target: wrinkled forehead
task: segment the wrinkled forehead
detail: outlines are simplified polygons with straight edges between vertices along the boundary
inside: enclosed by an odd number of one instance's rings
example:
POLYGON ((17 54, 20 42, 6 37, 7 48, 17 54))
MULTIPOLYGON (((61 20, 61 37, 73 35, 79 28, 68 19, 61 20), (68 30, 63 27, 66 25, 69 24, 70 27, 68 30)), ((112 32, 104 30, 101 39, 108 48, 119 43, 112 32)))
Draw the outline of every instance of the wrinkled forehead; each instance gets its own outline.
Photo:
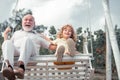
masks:
POLYGON ((24 16, 22 20, 29 19, 29 20, 33 20, 34 22, 34 17, 30 14, 28 14, 24 16))

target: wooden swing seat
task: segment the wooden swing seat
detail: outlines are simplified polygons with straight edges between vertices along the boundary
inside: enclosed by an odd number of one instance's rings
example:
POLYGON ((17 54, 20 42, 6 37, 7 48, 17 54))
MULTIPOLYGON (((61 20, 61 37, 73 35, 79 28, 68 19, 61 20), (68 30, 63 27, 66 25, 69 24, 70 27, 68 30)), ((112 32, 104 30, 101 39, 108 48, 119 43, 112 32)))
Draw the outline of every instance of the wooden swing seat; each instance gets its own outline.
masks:
MULTIPOLYGON (((63 58, 63 62, 56 62, 56 57, 53 55, 43 55, 35 56, 30 58, 30 62, 28 64, 26 68, 25 74, 25 78, 22 80, 92 80, 93 72, 94 74, 94 69, 92 68, 91 61, 91 56, 93 55, 89 54, 78 54, 73 57, 72 57, 65 55, 63 58)), ((18 79, 16 80, 20 80, 22 79, 18 79)), ((18 58, 16 57, 15 57, 16 59, 18 58)))

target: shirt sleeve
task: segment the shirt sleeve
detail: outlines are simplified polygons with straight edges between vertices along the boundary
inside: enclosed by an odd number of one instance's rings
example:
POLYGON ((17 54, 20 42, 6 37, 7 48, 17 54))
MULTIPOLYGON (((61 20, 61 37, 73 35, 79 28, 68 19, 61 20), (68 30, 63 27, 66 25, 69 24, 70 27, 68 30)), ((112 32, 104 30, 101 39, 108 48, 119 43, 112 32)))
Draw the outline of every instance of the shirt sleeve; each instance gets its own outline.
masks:
POLYGON ((15 31, 11 38, 10 41, 11 39, 12 43, 14 43, 14 39, 15 35, 16 32, 15 31))
POLYGON ((41 37, 41 42, 40 43, 41 47, 47 48, 48 49, 51 43, 48 41, 42 38, 41 37))

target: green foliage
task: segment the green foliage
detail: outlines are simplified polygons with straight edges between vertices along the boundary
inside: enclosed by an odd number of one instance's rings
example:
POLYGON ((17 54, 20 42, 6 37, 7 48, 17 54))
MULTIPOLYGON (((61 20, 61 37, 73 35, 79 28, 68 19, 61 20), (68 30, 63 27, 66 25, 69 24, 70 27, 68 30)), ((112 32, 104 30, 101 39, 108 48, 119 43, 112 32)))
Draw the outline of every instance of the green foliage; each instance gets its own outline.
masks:
POLYGON ((77 38, 76 47, 77 51, 81 52, 82 54, 83 50, 83 36, 79 35, 82 33, 82 27, 78 27, 80 28, 77 28, 76 32, 77 34, 77 38))
POLYGON ((43 33, 47 28, 46 26, 42 25, 37 25, 37 27, 36 25, 34 29, 39 33, 43 33))
POLYGON ((56 51, 52 51, 48 49, 46 49, 41 47, 40 51, 40 55, 48 55, 56 53, 54 52, 56 51))
POLYGON ((93 42, 93 48, 94 62, 93 60, 95 68, 102 67, 100 68, 105 68, 105 61, 106 49, 105 51, 106 47, 105 49, 106 45, 106 39, 105 32, 104 31, 100 29, 100 30, 95 31, 94 34, 96 37, 95 41, 94 39, 93 42))
POLYGON ((56 34, 56 30, 54 26, 51 26, 49 32, 49 33, 53 35, 56 34))
POLYGON ((115 27, 115 31, 117 40, 119 47, 119 51, 120 49, 120 27, 119 29, 117 25, 115 27))
POLYGON ((54 26, 51 26, 49 32, 51 37, 50 38, 51 40, 55 40, 56 38, 56 34, 57 32, 54 26))
POLYGON ((0 57, 2 53, 2 51, 1 46, 2 48, 3 38, 1 34, 0 37, 0 57))
MULTIPOLYGON (((54 26, 51 26, 49 31, 50 35, 50 39, 53 40, 57 37, 55 36, 56 34, 56 30, 54 26)), ((43 48, 40 49, 40 54, 45 55, 45 54, 49 55, 50 54, 54 54, 56 52, 54 51, 53 51, 43 48)), ((43 24, 43 26, 44 26, 44 25, 43 24)))
POLYGON ((83 37, 81 36, 76 37, 78 38, 76 45, 77 52, 78 51, 82 53, 83 51, 83 37))
POLYGON ((78 34, 82 33, 82 27, 80 27, 78 28, 76 33, 78 34))

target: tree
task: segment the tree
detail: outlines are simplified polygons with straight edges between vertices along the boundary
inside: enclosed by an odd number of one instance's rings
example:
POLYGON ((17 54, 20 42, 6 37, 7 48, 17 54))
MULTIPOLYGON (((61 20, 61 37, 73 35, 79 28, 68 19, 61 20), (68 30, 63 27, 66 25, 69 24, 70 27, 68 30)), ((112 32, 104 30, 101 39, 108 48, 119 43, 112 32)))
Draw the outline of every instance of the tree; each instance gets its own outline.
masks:
POLYGON ((82 32, 82 27, 80 27, 75 31, 77 31, 77 35, 81 34, 82 32))
POLYGON ((115 31, 118 44, 120 50, 120 28, 118 28, 118 25, 115 25, 115 31))
POLYGON ((93 52, 94 58, 95 63, 94 61, 95 64, 94 64, 96 68, 98 67, 105 68, 105 64, 106 56, 105 58, 106 54, 106 39, 105 32, 104 31, 100 29, 100 30, 95 31, 94 34, 96 36, 96 40, 94 40, 94 48, 93 46, 94 50, 94 54, 93 52))
POLYGON ((82 27, 80 27, 76 30, 77 36, 77 41, 76 45, 77 43, 76 47, 78 51, 82 53, 83 51, 83 36, 81 35, 82 31, 82 27))
POLYGON ((42 33, 48 28, 46 26, 42 25, 37 25, 35 28, 35 29, 38 33, 42 33))
POLYGON ((2 53, 2 51, 1 47, 3 42, 3 38, 1 34, 0 37, 0 57, 2 53))
POLYGON ((50 35, 52 40, 54 40, 56 36, 55 36, 57 31, 56 30, 54 26, 51 26, 49 30, 50 35))

